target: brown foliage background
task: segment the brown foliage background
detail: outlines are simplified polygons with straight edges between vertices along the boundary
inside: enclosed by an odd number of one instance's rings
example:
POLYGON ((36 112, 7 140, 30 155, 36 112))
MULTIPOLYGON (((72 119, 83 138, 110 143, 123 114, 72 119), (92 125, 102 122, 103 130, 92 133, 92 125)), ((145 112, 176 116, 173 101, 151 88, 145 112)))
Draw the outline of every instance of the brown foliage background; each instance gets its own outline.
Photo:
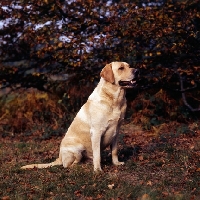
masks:
POLYGON ((129 108, 127 112, 127 119, 142 122, 147 129, 161 123, 166 120, 174 120, 185 121, 198 119, 200 95, 200 25, 200 4, 198 0, 192 1, 157 1, 153 2, 147 1, 113 1, 109 3, 104 1, 79 1, 71 2, 60 0, 34 1, 23 0, 19 1, 2 2, 0 9, 0 20, 13 19, 0 30, 0 72, 1 118, 3 126, 2 130, 9 132, 20 132, 20 125, 22 130, 31 130, 31 123, 38 117, 34 117, 35 110, 50 111, 51 114, 40 113, 43 117, 37 118, 43 121, 56 121, 63 118, 69 121, 84 102, 98 81, 101 68, 107 63, 114 61, 126 61, 133 67, 140 68, 140 78, 136 89, 128 92, 129 108), (35 88, 39 91, 30 94, 34 96, 29 99, 30 93, 25 88, 35 88), (11 100, 13 93, 19 93, 18 100, 11 100), (42 99, 36 95, 43 95, 48 95, 42 99), (12 123, 8 126, 8 115, 12 123), (63 41, 62 37, 67 37, 67 41, 63 41), (39 104, 41 100, 45 104, 39 104))

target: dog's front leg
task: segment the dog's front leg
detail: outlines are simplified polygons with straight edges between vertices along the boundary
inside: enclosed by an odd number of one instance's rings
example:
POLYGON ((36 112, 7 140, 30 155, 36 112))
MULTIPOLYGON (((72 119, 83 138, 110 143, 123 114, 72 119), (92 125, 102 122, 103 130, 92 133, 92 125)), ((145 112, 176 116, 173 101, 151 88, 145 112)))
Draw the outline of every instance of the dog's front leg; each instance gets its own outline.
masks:
POLYGON ((101 138, 101 134, 94 131, 93 130, 91 137, 92 146, 93 156, 93 160, 94 170, 95 172, 100 171, 102 171, 100 162, 101 162, 100 148, 101 138))
POLYGON ((117 151, 118 137, 118 133, 113 139, 111 146, 112 158, 112 163, 115 165, 124 165, 124 162, 119 162, 118 157, 118 153, 117 155, 118 152, 117 151))

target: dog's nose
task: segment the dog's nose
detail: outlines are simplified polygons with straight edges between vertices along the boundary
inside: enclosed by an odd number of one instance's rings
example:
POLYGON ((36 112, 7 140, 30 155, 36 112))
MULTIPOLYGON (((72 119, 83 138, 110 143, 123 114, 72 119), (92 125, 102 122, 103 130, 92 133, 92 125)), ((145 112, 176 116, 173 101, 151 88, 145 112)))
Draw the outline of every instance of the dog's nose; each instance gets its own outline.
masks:
POLYGON ((139 71, 140 70, 136 69, 135 68, 134 73, 135 78, 137 78, 139 75, 139 71))

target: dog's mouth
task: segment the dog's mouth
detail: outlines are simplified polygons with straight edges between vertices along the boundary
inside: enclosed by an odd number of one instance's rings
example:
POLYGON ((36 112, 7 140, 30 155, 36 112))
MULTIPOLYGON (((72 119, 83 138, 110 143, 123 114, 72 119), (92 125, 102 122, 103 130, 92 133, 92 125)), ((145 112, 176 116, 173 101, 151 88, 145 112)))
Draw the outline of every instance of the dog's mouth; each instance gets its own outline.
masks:
POLYGON ((133 75, 134 73, 134 78, 133 79, 129 81, 125 81, 121 80, 118 82, 121 87, 128 88, 132 88, 137 86, 136 82, 138 81, 136 81, 139 75, 139 70, 138 69, 134 69, 133 75))
POLYGON ((119 85, 122 87, 129 88, 135 87, 137 84, 136 83, 136 79, 135 78, 130 81, 119 81, 119 85))

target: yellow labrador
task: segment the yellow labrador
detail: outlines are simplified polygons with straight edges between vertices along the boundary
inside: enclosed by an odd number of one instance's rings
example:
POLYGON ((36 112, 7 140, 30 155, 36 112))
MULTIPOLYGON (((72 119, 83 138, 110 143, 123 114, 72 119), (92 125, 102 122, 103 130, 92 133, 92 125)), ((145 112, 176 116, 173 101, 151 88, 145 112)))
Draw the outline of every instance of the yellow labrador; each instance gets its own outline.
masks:
POLYGON ((62 141, 60 147, 59 157, 53 162, 45 164, 34 164, 23 166, 22 169, 33 168, 35 167, 40 168, 44 168, 62 164, 64 168, 79 162, 83 156, 93 159, 94 171, 101 170, 101 157, 100 155, 101 151, 110 145, 112 154, 112 161, 114 165, 123 165, 124 163, 118 161, 117 148, 117 139, 121 123, 124 118, 126 107, 125 89, 134 87, 136 84, 136 80, 138 72, 135 68, 130 68, 128 63, 122 62, 113 62, 106 65, 102 70, 100 74, 101 78, 99 83, 86 102, 81 108, 74 119, 62 141))

